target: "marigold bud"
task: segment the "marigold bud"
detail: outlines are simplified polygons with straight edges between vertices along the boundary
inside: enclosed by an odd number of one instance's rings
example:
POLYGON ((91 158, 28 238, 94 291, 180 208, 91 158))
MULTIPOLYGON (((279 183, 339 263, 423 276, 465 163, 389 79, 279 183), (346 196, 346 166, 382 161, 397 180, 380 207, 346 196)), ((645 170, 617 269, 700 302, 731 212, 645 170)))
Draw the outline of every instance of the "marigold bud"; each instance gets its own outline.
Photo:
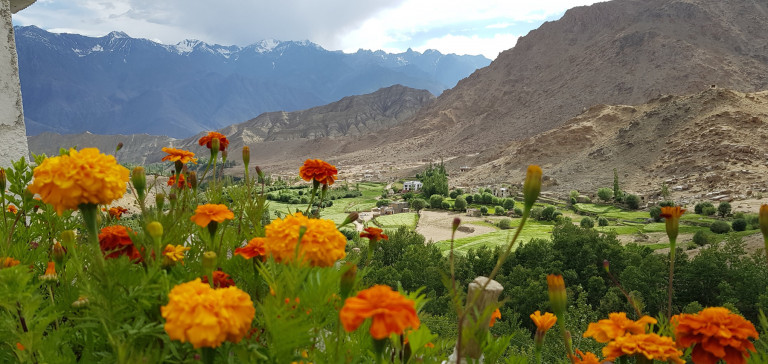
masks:
POLYGON ((256 165, 255 170, 256 171, 258 178, 258 183, 264 183, 264 174, 260 167, 256 165))
POLYGON ((159 193, 155 195, 155 198, 156 206, 159 212, 163 212, 162 211, 164 207, 165 198, 165 194, 159 193))
POLYGON ((563 319, 566 310, 567 296, 564 281, 562 275, 549 274, 547 277, 548 289, 549 297, 551 306, 555 314, 559 320, 563 319))
POLYGON ((61 232, 60 236, 60 240, 67 246, 73 246, 76 236, 75 231, 71 230, 66 230, 61 232))
POLYGON ((530 210, 540 194, 542 181, 542 169, 537 165, 529 165, 527 171, 526 179, 525 180, 523 189, 524 195, 524 206, 526 210, 530 210))
POLYGON ((121 142, 119 142, 116 147, 115 152, 117 152, 121 150, 123 148, 124 144, 121 142))
POLYGON ((153 238, 157 239, 162 237, 163 233, 163 227, 161 223, 156 221, 154 221, 147 224, 147 230, 150 236, 153 238))
POLYGON ((457 217, 453 219, 452 228, 452 232, 454 232, 458 229, 459 225, 460 227, 461 219, 457 217))
POLYGON ((242 157, 245 167, 246 171, 248 169, 250 161, 250 149, 248 146, 244 146, 242 149, 242 157))
POLYGON ((133 169, 131 176, 131 180, 134 187, 140 200, 144 199, 146 187, 146 175, 144 167, 138 166, 133 169))
POLYGON ((359 216, 358 212, 351 212, 345 219, 339 227, 344 226, 358 220, 359 216))
POLYGON ((347 298, 353 287, 356 279, 357 269, 357 265, 351 263, 347 263, 348 268, 342 275, 340 281, 340 291, 342 298, 347 298))
POLYGON ((203 254, 202 263, 203 268, 207 271, 212 271, 215 269, 217 262, 217 254, 212 251, 208 251, 203 254))
POLYGON ((5 192, 7 185, 7 178, 5 169, 1 168, 0 169, 0 193, 5 194, 5 192))
POLYGON ((177 200, 177 196, 176 193, 170 193, 168 196, 168 200, 172 202, 175 202, 177 200))
POLYGON ((52 251, 52 256, 55 262, 61 264, 63 263, 63 260, 66 253, 66 249, 57 241, 56 241, 53 246, 52 251))
POLYGON ((190 172, 187 178, 187 180, 190 185, 193 189, 196 189, 198 185, 197 173, 195 171, 191 171, 193 172, 190 172))
POLYGON ((84 296, 80 296, 77 300, 72 303, 71 306, 74 308, 78 308, 87 307, 89 303, 89 302, 88 298, 84 296))

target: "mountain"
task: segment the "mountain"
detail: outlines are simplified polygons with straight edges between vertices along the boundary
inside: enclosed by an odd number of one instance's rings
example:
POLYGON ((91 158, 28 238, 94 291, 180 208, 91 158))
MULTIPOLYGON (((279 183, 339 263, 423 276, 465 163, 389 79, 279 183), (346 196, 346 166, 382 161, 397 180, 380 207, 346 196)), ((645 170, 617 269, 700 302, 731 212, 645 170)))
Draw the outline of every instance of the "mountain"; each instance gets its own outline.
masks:
POLYGON ((511 143, 558 127, 587 108, 597 104, 639 104, 662 94, 691 94, 715 86, 746 92, 768 89, 768 32, 763 25, 768 24, 768 3, 763 1, 721 0, 617 0, 569 9, 560 20, 546 23, 519 39, 515 47, 503 52, 487 67, 480 69, 440 95, 435 101, 387 137, 387 142, 398 143, 404 130, 431 142, 409 144, 422 146, 411 150, 416 157, 435 155, 449 157, 482 152, 477 158, 463 160, 469 165, 499 158, 511 143))
POLYGON ((432 49, 421 53, 410 50, 397 54, 361 50, 351 54, 326 50, 311 42, 265 40, 245 47, 214 45, 189 39, 174 45, 159 44, 149 40, 132 38, 121 32, 113 32, 103 37, 95 38, 72 34, 51 33, 33 26, 14 27, 28 135, 34 135, 46 131, 61 133, 135 134, 143 133, 183 138, 205 130, 218 129, 265 112, 278 110, 295 111, 329 103, 346 96, 369 93, 383 87, 399 84, 439 94, 476 69, 487 65, 491 61, 481 56, 444 55, 432 49))
MULTIPOLYGON (((338 138, 349 137, 383 130, 408 119, 420 108, 434 100, 434 96, 426 90, 418 90, 398 85, 394 85, 369 94, 345 97, 340 100, 326 105, 295 112, 276 112, 264 113, 253 119, 218 130, 228 137, 232 160, 240 160, 239 150, 247 144, 253 151, 254 161, 280 163, 287 154, 295 158, 312 153, 334 154, 343 152, 344 142, 335 142, 338 138)), ((119 155, 121 161, 142 164, 159 163, 164 154, 161 150, 162 146, 186 149, 198 153, 208 152, 196 142, 204 133, 183 139, 143 134, 131 135, 99 135, 90 133, 72 134, 61 134, 46 132, 28 138, 30 151, 37 154, 44 153, 51 155, 58 153, 59 148, 80 147, 96 147, 103 151, 112 151, 118 143, 122 142, 124 146, 119 155)))

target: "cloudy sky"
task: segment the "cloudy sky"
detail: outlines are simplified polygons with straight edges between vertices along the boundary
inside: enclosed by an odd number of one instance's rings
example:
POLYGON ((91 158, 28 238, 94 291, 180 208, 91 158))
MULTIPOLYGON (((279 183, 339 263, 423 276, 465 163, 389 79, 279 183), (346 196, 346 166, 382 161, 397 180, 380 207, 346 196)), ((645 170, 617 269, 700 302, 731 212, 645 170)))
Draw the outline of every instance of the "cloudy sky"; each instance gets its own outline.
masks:
POLYGON ((592 0, 304 0, 38 0, 32 6, 14 15, 15 25, 34 25, 53 32, 77 33, 92 36, 102 36, 114 30, 124 31, 131 36, 151 39, 161 43, 174 44, 184 39, 198 39, 209 43, 247 45, 263 39, 294 40, 310 40, 328 49, 352 52, 361 49, 395 51, 436 49, 444 53, 479 54, 494 59, 499 52, 512 47, 518 38, 545 21, 559 19, 568 8, 598 2, 592 0))

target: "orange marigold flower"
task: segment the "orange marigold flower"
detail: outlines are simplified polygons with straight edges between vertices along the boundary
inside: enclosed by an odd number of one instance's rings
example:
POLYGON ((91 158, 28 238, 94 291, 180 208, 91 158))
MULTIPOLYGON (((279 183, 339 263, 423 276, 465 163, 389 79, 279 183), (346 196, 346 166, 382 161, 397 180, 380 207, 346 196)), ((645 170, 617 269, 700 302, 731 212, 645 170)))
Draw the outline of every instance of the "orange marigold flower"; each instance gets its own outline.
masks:
POLYGON ((164 248, 163 255, 164 260, 163 264, 167 266, 171 265, 177 262, 181 262, 183 265, 184 253, 192 248, 181 245, 173 245, 169 244, 164 248))
POLYGON ((0 268, 7 268, 15 266, 21 263, 20 262, 20 261, 15 259, 11 257, 6 257, 1 259, 0 260, 1 265, 0 268))
POLYGON ((388 240, 388 236, 385 234, 383 234, 383 230, 379 228, 373 227, 366 227, 363 232, 360 233, 360 237, 364 238, 368 238, 370 240, 388 240))
POLYGON ((600 360, 598 359, 596 355, 590 352, 584 353, 577 349, 575 349, 576 356, 573 357, 573 364, 600 364, 600 360))
POLYGON ((557 322, 557 317, 551 313, 548 312, 543 315, 538 310, 529 316, 537 327, 537 331, 541 331, 541 332, 545 333, 557 322))
POLYGON ((197 159, 193 157, 196 155, 192 152, 184 150, 172 148, 163 147, 162 151, 169 154, 161 159, 164 161, 169 161, 174 162, 179 161, 184 164, 191 162, 197 165, 197 159))
MULTIPOLYGON (((230 277, 228 274, 220 270, 217 270, 212 272, 213 280, 213 284, 215 288, 224 288, 228 287, 235 286, 235 282, 230 277)), ((202 282, 209 283, 207 275, 203 275, 202 282)))
POLYGON ((683 354, 682 350, 677 349, 675 342, 670 338, 651 333, 651 334, 626 335, 617 338, 606 345, 603 349, 603 354, 607 361, 613 361, 620 356, 629 355, 641 355, 650 360, 657 360, 663 362, 670 362, 678 364, 685 364, 685 361, 680 358, 683 354))
POLYGON ((19 341, 18 343, 17 341, 16 346, 19 351, 24 351, 25 349, 25 348, 19 341))
POLYGON ((236 248, 234 252, 235 255, 239 255, 247 259, 251 259, 255 257, 260 257, 263 261, 266 256, 265 238, 261 237, 257 237, 252 239, 251 239, 245 247, 236 248))
POLYGON ((195 214, 189 219, 201 227, 207 227, 210 222, 213 221, 220 223, 226 220, 231 220, 235 218, 233 212, 228 209, 226 205, 220 204, 206 204, 204 205, 199 205, 196 209, 195 214))
POLYGON ((131 261, 141 261, 142 257, 139 251, 134 245, 129 234, 132 233, 132 229, 119 225, 115 225, 102 228, 98 236, 100 248, 106 259, 118 258, 122 255, 127 255, 131 261))
POLYGON ((388 337, 392 334, 401 335, 406 328, 418 329, 420 322, 416 314, 414 301, 408 299, 398 292, 393 291, 389 286, 381 285, 376 285, 368 289, 360 291, 355 297, 347 298, 339 314, 344 329, 348 332, 354 331, 368 318, 372 318, 370 333, 374 339, 383 339, 388 337))
POLYGON ((54 281, 58 280, 58 276, 56 272, 55 266, 55 262, 51 261, 47 263, 47 267, 44 274, 38 278, 41 280, 44 281, 54 281))
POLYGON ((129 211, 125 208, 118 206, 114 207, 109 208, 108 213, 110 216, 116 219, 120 219, 123 213, 129 211))
POLYGON ((741 364, 746 363, 745 357, 749 357, 749 351, 754 351, 755 347, 749 339, 751 337, 758 339, 758 334, 753 324, 739 315, 733 313, 722 307, 711 307, 703 310, 697 314, 683 314, 679 315, 675 329, 675 335, 680 346, 685 348, 695 345, 692 354, 692 358, 695 363, 709 363, 716 364, 720 359, 729 364, 741 364))
POLYGON ((172 340, 178 340, 192 343, 195 348, 208 347, 216 348, 224 341, 238 342, 249 332, 255 313, 254 305, 249 295, 236 287, 214 289, 197 278, 196 280, 175 286, 168 295, 169 300, 167 305, 161 307, 161 314, 166 320, 164 328, 172 340))
POLYGON ((316 181, 321 184, 328 185, 332 185, 337 178, 337 171, 336 167, 326 162, 319 159, 307 159, 301 167, 299 173, 301 178, 306 181, 316 181))
POLYGON ((187 180, 183 174, 179 174, 177 180, 177 175, 172 175, 169 179, 167 183, 168 186, 173 186, 179 188, 177 189, 191 188, 193 188, 192 187, 191 183, 187 180))
POLYGON ((85 148, 80 151, 71 148, 68 155, 46 158, 41 164, 34 169, 34 180, 28 187, 29 192, 33 194, 39 194, 44 202, 52 205, 60 216, 66 209, 75 209, 82 204, 108 205, 125 194, 126 190, 126 184, 129 180, 129 170, 118 164, 114 156, 102 154, 95 148, 85 148))
POLYGON ((598 342, 605 343, 627 334, 642 334, 646 333, 647 324, 656 324, 657 320, 649 316, 644 316, 636 321, 629 319, 624 312, 609 314, 609 319, 600 320, 596 323, 590 323, 586 332, 584 332, 583 337, 592 337, 598 342))
POLYGON ((209 132, 208 134, 199 139, 198 143, 201 146, 205 145, 208 149, 211 149, 211 141, 215 138, 219 139, 220 146, 219 149, 220 151, 224 151, 227 147, 229 143, 228 139, 223 134, 216 132, 209 132))
POLYGON ((273 256, 277 261, 292 261, 296 255, 296 246, 299 242, 300 230, 305 229, 301 239, 298 255, 300 259, 314 266, 326 267, 331 266, 340 259, 346 257, 345 248, 347 241, 346 237, 337 229, 334 221, 322 219, 310 219, 298 212, 283 219, 275 219, 265 228, 266 232, 265 244, 267 252, 273 256))
POLYGON ((497 319, 501 319, 501 314, 499 309, 497 308, 492 314, 490 318, 489 325, 489 327, 493 327, 497 319))
POLYGON ((11 204, 10 203, 7 207, 7 211, 13 214, 16 214, 18 211, 17 207, 15 205, 11 204))
POLYGON ((665 218, 666 230, 670 240, 675 240, 678 234, 679 220, 686 210, 679 206, 669 207, 671 206, 666 206, 661 208, 661 217, 665 218))

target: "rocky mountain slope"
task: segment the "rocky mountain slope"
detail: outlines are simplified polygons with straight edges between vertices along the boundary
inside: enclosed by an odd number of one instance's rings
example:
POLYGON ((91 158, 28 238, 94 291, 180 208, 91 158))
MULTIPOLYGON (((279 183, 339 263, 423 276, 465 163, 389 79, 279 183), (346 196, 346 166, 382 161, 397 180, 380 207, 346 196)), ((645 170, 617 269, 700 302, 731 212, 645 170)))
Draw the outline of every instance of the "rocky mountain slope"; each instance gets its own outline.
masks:
POLYGON ((429 50, 422 53, 410 50, 397 54, 361 50, 351 54, 326 50, 311 42, 265 40, 245 47, 213 45, 190 39, 175 45, 164 45, 145 39, 135 39, 122 32, 113 32, 103 37, 95 38, 71 34, 54 34, 33 26, 14 28, 19 60, 20 76, 28 135, 49 131, 64 133, 128 134, 143 133, 184 138, 201 131, 221 128, 275 110, 296 111, 333 102, 346 96, 370 93, 380 88, 400 84, 439 94, 478 68, 488 65, 491 61, 481 56, 460 56, 429 50))

